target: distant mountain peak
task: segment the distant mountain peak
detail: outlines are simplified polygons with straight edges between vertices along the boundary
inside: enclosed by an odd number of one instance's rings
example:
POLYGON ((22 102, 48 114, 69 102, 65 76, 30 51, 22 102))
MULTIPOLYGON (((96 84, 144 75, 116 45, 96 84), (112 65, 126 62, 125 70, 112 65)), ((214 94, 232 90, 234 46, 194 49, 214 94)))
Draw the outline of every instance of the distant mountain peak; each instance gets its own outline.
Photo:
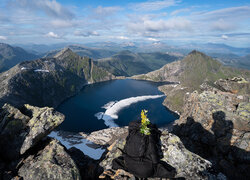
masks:
POLYGON ((118 53, 120 54, 129 54, 133 53, 129 50, 123 50, 118 53))
POLYGON ((67 47, 63 49, 54 56, 54 58, 60 58, 58 59, 63 58, 64 58, 73 54, 76 54, 69 48, 67 47))
POLYGON ((205 55, 205 54, 197 50, 195 50, 191 51, 188 55, 192 55, 196 54, 205 55))

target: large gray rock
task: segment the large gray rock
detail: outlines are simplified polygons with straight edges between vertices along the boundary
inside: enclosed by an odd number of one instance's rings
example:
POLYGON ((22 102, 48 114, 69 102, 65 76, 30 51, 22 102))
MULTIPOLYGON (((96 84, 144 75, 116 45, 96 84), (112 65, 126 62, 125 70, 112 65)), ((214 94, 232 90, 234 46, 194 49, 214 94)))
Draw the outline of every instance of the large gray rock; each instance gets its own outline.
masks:
POLYGON ((18 175, 22 177, 26 180, 49 180, 47 179, 54 180, 80 180, 81 178, 79 171, 75 163, 71 158, 67 152, 66 153, 65 149, 57 140, 53 139, 49 139, 44 142, 41 142, 42 149, 27 157, 22 163, 23 163, 19 169, 18 174, 18 175))
POLYGON ((4 159, 8 160, 17 159, 20 155, 25 153, 29 149, 38 143, 41 139, 45 137, 56 127, 64 121, 64 115, 56 111, 52 108, 44 107, 45 108, 40 108, 28 105, 24 105, 21 111, 6 103, 0 110, 0 155, 4 159))
MULTIPOLYGON (((214 167, 225 174, 228 178, 235 179, 249 179, 250 164, 250 142, 249 137, 250 125, 249 121, 250 113, 250 108, 249 95, 241 95, 233 93, 216 90, 217 91, 205 91, 201 93, 195 92, 192 93, 186 97, 184 110, 179 120, 176 121, 173 129, 173 133, 180 137, 186 148, 195 153, 212 162, 214 167)), ((229 82, 220 80, 219 84, 222 86, 228 85, 227 88, 229 87, 229 82)))

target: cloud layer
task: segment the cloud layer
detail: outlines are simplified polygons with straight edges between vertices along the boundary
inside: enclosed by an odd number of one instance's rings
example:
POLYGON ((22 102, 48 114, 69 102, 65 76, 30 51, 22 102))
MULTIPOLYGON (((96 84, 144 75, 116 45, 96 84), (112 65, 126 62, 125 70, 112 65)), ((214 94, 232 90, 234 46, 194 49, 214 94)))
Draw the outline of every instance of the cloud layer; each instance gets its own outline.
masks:
POLYGON ((219 1, 222 3, 214 4, 207 2, 189 2, 178 0, 163 0, 133 1, 133 3, 124 1, 110 2, 109 3, 95 0, 91 1, 74 1, 66 2, 58 0, 1 0, 3 1, 0 5, 0 25, 1 31, 0 40, 5 42, 14 43, 33 43, 37 42, 44 43, 52 43, 69 41, 74 42, 117 41, 145 41, 149 42, 156 41, 183 43, 198 42, 216 42, 221 43, 226 42, 232 45, 241 46, 250 46, 250 21, 250 5, 239 0, 232 5, 225 0, 219 1))

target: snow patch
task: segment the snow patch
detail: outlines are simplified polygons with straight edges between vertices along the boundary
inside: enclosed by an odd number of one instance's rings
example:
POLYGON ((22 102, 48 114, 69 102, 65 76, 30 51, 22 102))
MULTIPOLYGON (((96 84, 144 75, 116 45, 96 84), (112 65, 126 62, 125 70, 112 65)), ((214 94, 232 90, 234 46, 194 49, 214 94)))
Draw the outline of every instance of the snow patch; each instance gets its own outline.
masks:
POLYGON ((21 67, 21 70, 26 70, 28 68, 24 67, 21 67))
POLYGON ((107 109, 111 108, 117 101, 110 101, 110 102, 106 104, 103 106, 102 107, 102 108, 107 109))
POLYGON ((68 149, 72 147, 74 147, 80 150, 86 155, 87 155, 92 158, 97 160, 101 158, 102 155, 105 151, 105 149, 101 148, 92 148, 86 144, 93 144, 92 142, 85 139, 82 136, 78 135, 72 135, 71 138, 69 138, 63 137, 59 135, 59 132, 53 131, 47 136, 54 138, 58 140, 68 149))
POLYGON ((95 114, 95 118, 96 116, 98 120, 102 119, 102 118, 104 114, 104 112, 99 112, 95 114))
POLYGON ((123 108, 128 107, 132 104, 150 99, 154 99, 159 98, 164 96, 166 95, 147 95, 145 96, 140 96, 127 98, 116 102, 114 101, 112 101, 104 105, 105 106, 101 107, 107 110, 103 113, 103 112, 96 113, 95 115, 99 120, 102 119, 104 120, 104 124, 109 127, 118 127, 118 125, 113 121, 116 119, 118 119, 118 114, 123 108))
POLYGON ((40 69, 36 69, 36 70, 33 71, 35 72, 49 72, 49 70, 40 69))

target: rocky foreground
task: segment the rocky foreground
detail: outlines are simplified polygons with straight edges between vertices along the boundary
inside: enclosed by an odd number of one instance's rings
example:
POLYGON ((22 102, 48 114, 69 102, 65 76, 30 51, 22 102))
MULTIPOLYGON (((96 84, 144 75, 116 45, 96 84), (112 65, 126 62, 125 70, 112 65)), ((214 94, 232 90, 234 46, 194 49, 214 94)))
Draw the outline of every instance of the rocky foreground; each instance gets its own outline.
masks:
MULTIPOLYGON (((217 84, 217 88, 207 86, 202 93, 196 91, 185 95, 185 104, 183 112, 179 119, 174 124, 171 130, 161 129, 162 133, 161 139, 162 147, 162 159, 177 169, 177 173, 176 178, 195 179, 249 179, 250 163, 250 157, 249 153, 250 147, 250 123, 249 119, 250 115, 250 108, 249 95, 240 95, 232 91, 234 82, 230 86, 230 80, 220 80, 217 84)), ((6 103, 0 110, 0 179, 6 180, 11 179, 23 179, 27 180, 46 179, 70 179, 136 179, 133 175, 122 170, 112 171, 111 163, 113 159, 121 155, 121 151, 117 148, 123 148, 127 134, 127 127, 121 128, 110 128, 95 132, 88 135, 81 133, 78 135, 83 139, 88 140, 91 147, 96 148, 102 147, 106 150, 99 159, 93 159, 85 154, 77 148, 72 148, 68 149, 57 140, 49 137, 48 134, 64 120, 64 116, 60 113, 56 112, 53 108, 42 108, 26 105, 18 109, 6 103)), ((242 80, 235 83, 242 83, 242 80)))

